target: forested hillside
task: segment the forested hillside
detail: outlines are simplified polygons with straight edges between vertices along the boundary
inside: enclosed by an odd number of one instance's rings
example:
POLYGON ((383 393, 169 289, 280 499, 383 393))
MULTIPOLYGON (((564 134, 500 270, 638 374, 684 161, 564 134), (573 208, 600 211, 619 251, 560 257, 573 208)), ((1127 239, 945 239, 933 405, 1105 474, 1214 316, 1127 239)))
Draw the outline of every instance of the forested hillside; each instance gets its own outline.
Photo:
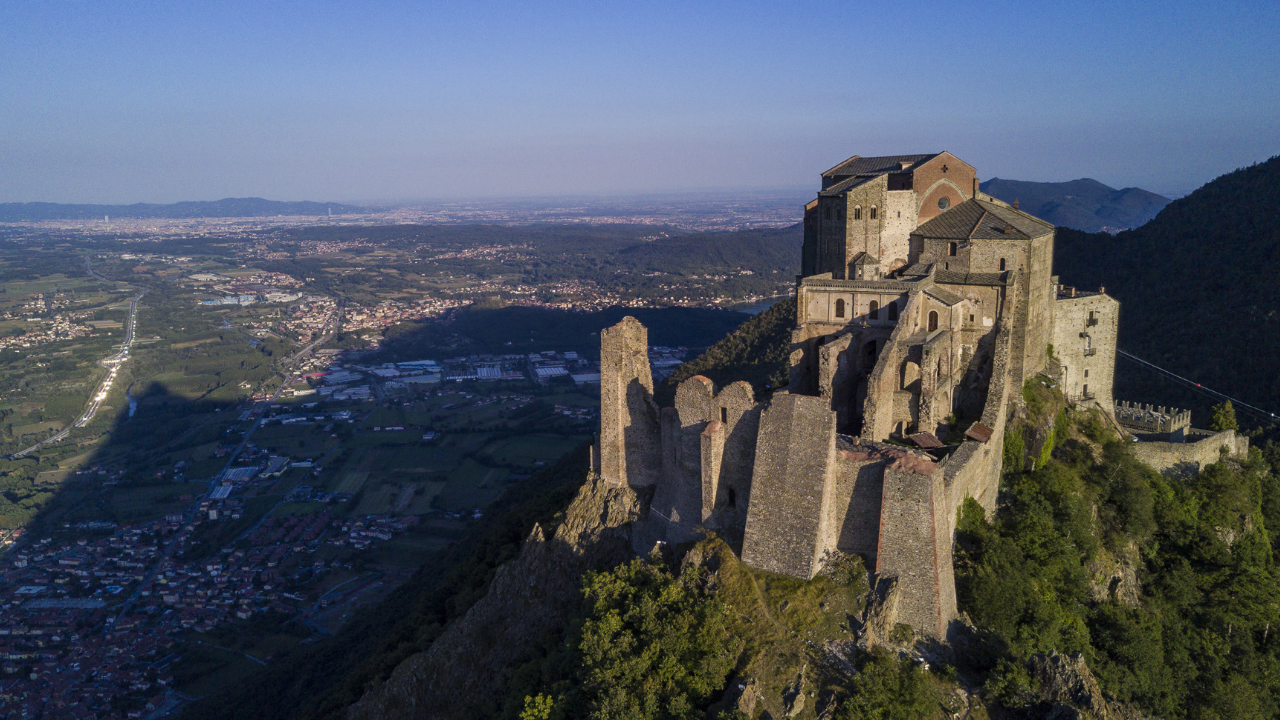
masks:
MULTIPOLYGON (((1280 283, 1275 282, 1280 264, 1280 157, 1223 176, 1167 206, 1154 220, 1135 230, 1112 235, 1082 233, 1059 228, 1054 266, 1063 283, 1089 289, 1101 286, 1121 303, 1119 347, 1153 363, 1272 412, 1280 413, 1280 379, 1273 362, 1280 354, 1280 283)), ((1121 358, 1117 361, 1116 398, 1193 407, 1195 423, 1203 423, 1212 400, 1178 386, 1121 358)))

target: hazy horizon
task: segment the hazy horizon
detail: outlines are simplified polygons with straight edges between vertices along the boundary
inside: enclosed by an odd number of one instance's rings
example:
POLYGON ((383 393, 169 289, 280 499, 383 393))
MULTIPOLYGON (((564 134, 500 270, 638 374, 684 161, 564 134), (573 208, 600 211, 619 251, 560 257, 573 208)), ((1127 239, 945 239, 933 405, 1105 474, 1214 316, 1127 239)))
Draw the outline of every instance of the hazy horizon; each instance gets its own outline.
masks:
POLYGON ((248 197, 360 203, 623 196, 817 187, 817 172, 848 156, 950 151, 977 167, 979 177, 1055 182, 1090 176, 1114 188, 1137 187, 1175 198, 1224 173, 1280 154, 1280 49, 1271 40, 1280 30, 1280 7, 1249 4, 1062 3, 1051 7, 877 3, 814 9, 808 5, 656 3, 629 7, 479 3, 457 8, 395 1, 368 5, 227 3, 205 7, 113 2, 76 6, 17 2, 0 5, 0 90, 7 99, 0 111, 0 202, 123 204, 248 197))

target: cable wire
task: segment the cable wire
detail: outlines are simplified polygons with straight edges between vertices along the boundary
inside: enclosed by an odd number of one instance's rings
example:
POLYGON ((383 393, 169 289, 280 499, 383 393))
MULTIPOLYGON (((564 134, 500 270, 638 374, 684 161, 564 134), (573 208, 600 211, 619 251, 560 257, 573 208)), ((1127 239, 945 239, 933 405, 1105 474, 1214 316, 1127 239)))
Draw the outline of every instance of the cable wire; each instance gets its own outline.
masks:
POLYGON ((1240 407, 1265 419, 1277 419, 1277 414, 1255 406, 1212 389, 1205 387, 1201 384, 1170 371, 1117 348, 1117 353, 1122 356, 1159 372, 1175 380, 1184 384, 1191 389, 1208 394, 1215 397, 1227 400, 1240 407))

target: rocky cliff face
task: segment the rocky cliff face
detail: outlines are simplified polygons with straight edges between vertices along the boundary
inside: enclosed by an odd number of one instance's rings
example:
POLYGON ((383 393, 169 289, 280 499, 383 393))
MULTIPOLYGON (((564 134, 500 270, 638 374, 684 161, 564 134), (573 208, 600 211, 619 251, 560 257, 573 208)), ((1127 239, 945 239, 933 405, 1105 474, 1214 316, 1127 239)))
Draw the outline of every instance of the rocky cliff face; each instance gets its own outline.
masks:
POLYGON ((581 577, 588 570, 611 567, 631 557, 630 523, 639 517, 642 502, 633 490, 592 478, 585 484, 550 536, 536 524, 517 559, 498 569, 488 593, 426 651, 407 658, 384 683, 369 690, 348 712, 350 720, 445 720, 494 716, 506 673, 530 656, 540 639, 563 631, 566 621, 581 602, 581 577))

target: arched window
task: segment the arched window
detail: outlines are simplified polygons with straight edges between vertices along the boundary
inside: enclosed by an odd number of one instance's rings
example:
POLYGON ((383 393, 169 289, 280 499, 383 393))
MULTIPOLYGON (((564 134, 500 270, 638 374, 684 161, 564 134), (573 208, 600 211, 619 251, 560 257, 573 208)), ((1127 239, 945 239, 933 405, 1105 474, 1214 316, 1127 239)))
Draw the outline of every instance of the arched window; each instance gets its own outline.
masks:
POLYGON ((873 205, 870 209, 870 219, 873 220, 877 219, 877 207, 873 205))
POLYGON ((861 207, 855 207, 853 213, 853 220, 861 220, 861 207))
POLYGON ((999 263, 999 271, 1006 271, 1006 258, 1000 258, 999 263))
POLYGON ((874 320, 879 320, 879 305, 877 301, 871 300, 869 306, 869 319, 874 320))
POLYGON ((888 319, 891 321, 897 321, 899 317, 899 313, 898 306, 897 302, 891 302, 888 307, 888 319))
POLYGON ((954 242, 950 242, 948 246, 948 252, 949 256, 957 256, 958 250, 958 244, 954 242))
POLYGON ((845 318, 845 306, 846 308, 845 300, 841 299, 837 299, 836 303, 835 316, 838 318, 845 318))
POLYGON ((938 330, 938 311, 930 311, 928 318, 928 331, 931 332, 938 330))

